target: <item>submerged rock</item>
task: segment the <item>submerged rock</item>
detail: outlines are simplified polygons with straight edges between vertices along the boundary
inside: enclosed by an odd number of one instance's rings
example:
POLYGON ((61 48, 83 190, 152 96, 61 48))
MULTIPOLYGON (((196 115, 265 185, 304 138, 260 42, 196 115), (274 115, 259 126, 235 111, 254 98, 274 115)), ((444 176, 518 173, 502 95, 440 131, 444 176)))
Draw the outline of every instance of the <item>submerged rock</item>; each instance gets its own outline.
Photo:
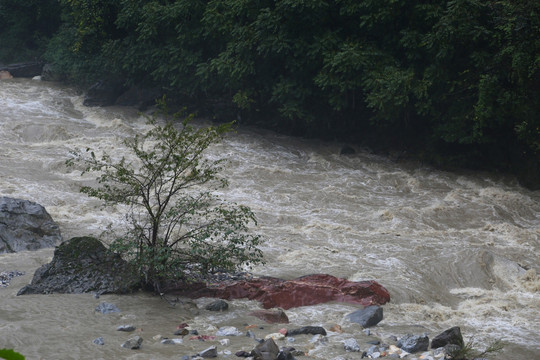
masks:
POLYGON ((95 311, 104 314, 116 313, 120 313, 121 312, 119 308, 115 305, 114 304, 105 302, 101 302, 96 308, 95 311))
POLYGON ((265 309, 280 307, 286 310, 295 307, 313 305, 334 301, 361 304, 365 306, 376 304, 384 304, 390 300, 390 296, 387 290, 375 281, 354 282, 324 274, 314 274, 305 276, 292 280, 283 280, 278 278, 268 277, 239 281, 227 282, 212 286, 207 286, 203 284, 190 288, 181 290, 176 292, 193 298, 206 297, 213 297, 225 299, 233 299, 246 298, 260 301, 265 309))
POLYGON ((249 313, 248 315, 254 316, 266 322, 271 324, 278 323, 289 323, 289 321, 288 317, 285 312, 281 309, 278 309, 274 311, 270 310, 257 310, 249 313))
POLYGON ((219 312, 228 310, 229 305, 228 304, 226 301, 219 299, 221 300, 218 300, 214 301, 206 306, 205 309, 211 311, 219 312))
POLYGON ((139 287, 139 281, 127 264, 120 256, 111 252, 97 239, 90 237, 77 237, 66 241, 56 248, 52 261, 37 269, 31 283, 20 290, 17 295, 32 294, 67 293, 81 293, 94 292, 99 294, 106 293, 129 293, 139 287))
POLYGON ((0 253, 11 253, 23 250, 37 250, 43 248, 52 247, 62 240, 61 234, 58 226, 53 220, 44 207, 34 202, 6 197, 0 197, 0 253))

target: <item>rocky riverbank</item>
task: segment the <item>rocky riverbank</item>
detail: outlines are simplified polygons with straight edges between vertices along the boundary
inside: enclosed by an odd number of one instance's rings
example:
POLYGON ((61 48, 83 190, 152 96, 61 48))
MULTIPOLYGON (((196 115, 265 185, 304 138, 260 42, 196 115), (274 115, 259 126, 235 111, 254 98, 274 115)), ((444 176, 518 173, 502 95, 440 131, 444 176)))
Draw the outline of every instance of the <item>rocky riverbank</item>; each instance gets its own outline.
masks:
MULTIPOLYGON (((217 327, 210 323, 202 328, 188 322, 179 323, 176 328, 164 329, 162 333, 150 334, 145 333, 141 324, 133 324, 119 323, 113 331, 127 332, 124 342, 114 343, 106 334, 91 341, 97 346, 119 346, 128 350, 144 351, 145 345, 154 349, 156 345, 163 346, 178 346, 179 358, 183 360, 213 358, 242 358, 254 360, 290 360, 306 358, 322 358, 317 354, 326 349, 331 349, 333 354, 342 353, 330 359, 335 360, 390 358, 397 358, 415 360, 474 359, 465 356, 475 353, 465 345, 459 326, 453 327, 431 338, 428 333, 384 336, 380 334, 377 325, 383 318, 382 306, 369 306, 346 316, 349 323, 361 323, 363 330, 351 333, 348 324, 341 326, 337 324, 327 328, 318 325, 304 326, 289 323, 284 325, 284 318, 288 320, 284 310, 273 310, 269 312, 281 312, 281 321, 264 321, 244 324, 243 328, 232 326, 223 326, 217 327), (203 349, 197 353, 186 353, 186 342, 205 342, 203 349)), ((189 304, 192 310, 203 316, 206 311, 208 319, 212 318, 211 312, 219 312, 223 317, 229 310, 229 304, 223 300, 211 301, 201 308, 188 299, 175 299, 182 306, 189 304)), ((94 310, 104 316, 123 313, 118 307, 110 303, 102 302, 94 310)))

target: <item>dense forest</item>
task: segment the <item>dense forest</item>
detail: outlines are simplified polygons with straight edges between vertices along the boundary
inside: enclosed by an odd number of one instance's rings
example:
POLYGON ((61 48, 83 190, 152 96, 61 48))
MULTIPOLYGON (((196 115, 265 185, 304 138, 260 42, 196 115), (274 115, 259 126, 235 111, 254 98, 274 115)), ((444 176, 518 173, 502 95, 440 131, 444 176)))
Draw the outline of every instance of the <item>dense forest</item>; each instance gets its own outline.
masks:
POLYGON ((38 59, 51 64, 70 81, 84 86, 98 79, 114 76, 131 85, 160 89, 177 102, 190 105, 201 113, 225 120, 238 119, 242 122, 272 128, 295 135, 341 140, 369 146, 376 150, 404 150, 423 161, 445 167, 459 166, 513 172, 529 187, 540 188, 540 2, 536 0, 508 0, 492 1, 470 0, 414 1, 405 0, 0 0, 0 63, 38 59))

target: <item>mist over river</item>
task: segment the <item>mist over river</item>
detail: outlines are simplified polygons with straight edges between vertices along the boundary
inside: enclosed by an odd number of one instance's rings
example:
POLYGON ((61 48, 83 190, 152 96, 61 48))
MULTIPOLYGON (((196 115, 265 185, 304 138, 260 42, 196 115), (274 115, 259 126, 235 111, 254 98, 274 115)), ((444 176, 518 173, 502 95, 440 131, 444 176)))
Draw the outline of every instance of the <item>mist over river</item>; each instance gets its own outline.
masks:
MULTIPOLYGON (((453 326, 460 326, 466 341, 473 337, 479 345, 502 338, 507 344, 499 359, 540 359, 540 272, 540 191, 530 191, 519 186, 513 178, 473 172, 461 173, 442 172, 418 163, 397 163, 358 148, 355 155, 339 156, 342 144, 303 140, 254 129, 240 128, 210 150, 210 157, 230 159, 224 175, 231 181, 221 196, 252 208, 259 222, 253 229, 268 239, 262 247, 267 264, 252 268, 253 274, 290 278, 313 273, 326 273, 354 281, 375 279, 389 290, 392 302, 384 306, 384 320, 371 331, 383 336, 428 333, 430 338, 453 326)), ((89 108, 82 106, 82 97, 69 87, 25 79, 0 80, 0 195, 29 200, 42 204, 60 226, 64 239, 90 234, 99 235, 109 226, 122 227, 122 208, 102 208, 100 202, 79 192, 79 186, 94 179, 64 165, 72 149, 89 147, 122 157, 121 139, 148 129, 144 118, 129 108, 89 108)), ((193 341, 170 347, 151 341, 155 334, 171 335, 178 324, 186 321, 203 333, 209 333, 216 327, 261 322, 245 314, 260 307, 255 301, 232 300, 230 312, 214 315, 182 306, 172 307, 151 293, 122 296, 104 295, 97 301, 91 294, 14 296, 21 287, 30 282, 34 271, 52 258, 53 248, 39 251, 0 255, 0 271, 13 270, 25 271, 27 275, 14 278, 10 286, 0 290, 0 348, 13 348, 32 359, 175 359, 196 353, 212 344, 193 341), (138 327, 145 341, 140 351, 130 351, 119 346, 129 336, 116 330, 116 326, 129 323, 138 327), (93 310, 100 301, 114 302, 123 312, 119 315, 101 315, 93 310), (93 345, 93 339, 103 335, 106 346, 93 345)), ((342 355, 354 360, 362 354, 345 354, 341 340, 359 335, 362 329, 345 320, 345 315, 357 309, 354 305, 333 303, 287 310, 291 323, 299 326, 316 325, 327 328, 339 323, 346 333, 329 335, 330 345, 314 347, 310 353, 312 359, 329 359, 342 355)), ((241 337, 230 350, 253 349, 253 340, 241 337)), ((280 328, 265 324, 264 335, 280 328)), ((201 308, 211 299, 199 299, 197 303, 201 308)))

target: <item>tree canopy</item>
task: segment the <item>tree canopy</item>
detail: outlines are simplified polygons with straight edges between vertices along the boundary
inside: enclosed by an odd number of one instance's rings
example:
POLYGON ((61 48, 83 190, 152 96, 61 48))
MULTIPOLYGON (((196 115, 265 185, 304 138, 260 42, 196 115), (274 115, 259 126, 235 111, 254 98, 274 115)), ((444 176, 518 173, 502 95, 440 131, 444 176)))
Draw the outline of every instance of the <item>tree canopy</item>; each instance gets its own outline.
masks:
MULTIPOLYGON (((49 0, 36 7, 43 9, 61 7, 61 21, 50 21, 55 30, 44 57, 57 65, 73 78, 87 81, 109 74, 119 75, 128 83, 159 87, 179 101, 192 104, 216 117, 235 118, 299 135, 335 138, 382 147, 394 146, 404 148, 425 160, 441 164, 480 166, 504 170, 540 173, 540 2, 530 0, 507 0, 487 1, 473 0, 419 1, 397 0, 144 0, 49 0)), ((51 35, 51 30, 37 26, 38 13, 28 12, 18 20, 16 7, 6 5, 19 2, 0 1, 0 16, 12 21, 0 26, 0 35, 16 33, 21 37, 33 33, 51 35)))

